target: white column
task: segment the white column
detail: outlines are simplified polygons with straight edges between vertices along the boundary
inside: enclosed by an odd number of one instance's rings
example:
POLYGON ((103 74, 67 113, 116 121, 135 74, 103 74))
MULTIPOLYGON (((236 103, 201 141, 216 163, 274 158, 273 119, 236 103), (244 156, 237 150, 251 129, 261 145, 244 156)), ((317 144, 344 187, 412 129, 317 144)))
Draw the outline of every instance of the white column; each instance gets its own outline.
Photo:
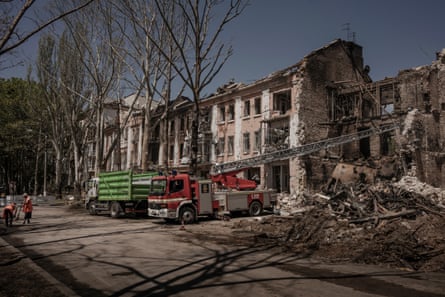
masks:
POLYGON ((165 127, 164 126, 165 120, 161 121, 159 125, 160 125, 159 141, 158 160, 157 165, 161 166, 165 162, 163 153, 165 148, 165 144, 163 141, 163 132, 165 131, 165 127))
POLYGON ((139 166, 142 166, 142 150, 143 130, 142 123, 139 124, 139 128, 138 143, 137 162, 139 166))
POLYGON ((126 169, 132 168, 131 167, 131 154, 133 147, 133 131, 130 126, 127 131, 128 131, 127 144, 127 160, 126 169))
POLYGON ((215 146, 213 141, 218 140, 218 123, 217 125, 218 117, 218 105, 214 104, 211 109, 211 121, 210 126, 212 134, 212 142, 210 148, 210 161, 213 163, 217 162, 216 161, 216 146, 215 146))
POLYGON ((241 108, 242 104, 241 98, 242 97, 239 96, 235 97, 234 114, 235 135, 234 136, 234 152, 235 160, 239 160, 242 159, 243 147, 242 125, 242 121, 241 119, 242 115, 241 111, 242 112, 241 108))

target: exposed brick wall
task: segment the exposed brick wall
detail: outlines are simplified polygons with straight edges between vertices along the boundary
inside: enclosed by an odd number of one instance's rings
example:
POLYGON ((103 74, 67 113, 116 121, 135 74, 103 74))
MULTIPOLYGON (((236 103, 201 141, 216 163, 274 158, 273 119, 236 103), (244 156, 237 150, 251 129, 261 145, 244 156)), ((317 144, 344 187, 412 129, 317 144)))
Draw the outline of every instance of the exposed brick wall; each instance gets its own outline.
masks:
MULTIPOLYGON (((301 88, 295 101, 298 105, 297 111, 300 130, 304 128, 302 132, 305 135, 299 135, 302 141, 300 144, 313 142, 330 137, 330 129, 337 129, 323 124, 329 122, 329 105, 327 87, 331 82, 338 81, 354 81, 363 82, 364 80, 361 74, 363 69, 362 48, 352 43, 340 41, 317 51, 306 57, 300 74, 303 78, 301 88)), ((315 189, 326 181, 326 173, 334 167, 328 163, 321 166, 320 162, 317 158, 317 153, 312 156, 301 159, 290 160, 291 189, 297 192, 310 188, 315 189)), ((355 158, 359 157, 359 143, 355 142, 343 147, 342 154, 348 158, 355 158)))

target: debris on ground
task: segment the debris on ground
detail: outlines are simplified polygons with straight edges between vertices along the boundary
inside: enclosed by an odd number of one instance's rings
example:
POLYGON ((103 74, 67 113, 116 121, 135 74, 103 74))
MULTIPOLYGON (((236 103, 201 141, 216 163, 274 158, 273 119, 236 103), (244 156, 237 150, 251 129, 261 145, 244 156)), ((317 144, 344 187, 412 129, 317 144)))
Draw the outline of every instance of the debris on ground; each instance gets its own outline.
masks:
POLYGON ((280 245, 288 250, 334 262, 345 261, 360 263, 387 265, 415 270, 430 271, 445 270, 445 220, 444 193, 439 189, 420 182, 414 177, 407 176, 397 181, 380 181, 372 185, 360 182, 346 185, 338 184, 334 191, 312 194, 305 194, 298 198, 280 195, 280 215, 262 217, 260 221, 241 220, 232 227, 239 232, 244 229, 254 233, 256 240, 280 245))

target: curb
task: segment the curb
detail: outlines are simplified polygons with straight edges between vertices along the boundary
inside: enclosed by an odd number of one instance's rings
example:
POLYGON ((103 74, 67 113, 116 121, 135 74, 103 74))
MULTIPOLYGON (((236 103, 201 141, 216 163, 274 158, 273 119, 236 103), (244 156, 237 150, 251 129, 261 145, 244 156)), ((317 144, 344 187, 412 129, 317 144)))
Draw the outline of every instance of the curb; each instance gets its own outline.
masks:
POLYGON ((0 248, 3 250, 8 250, 18 254, 22 255, 20 261, 26 265, 37 273, 63 294, 63 296, 70 297, 81 297, 77 294, 71 289, 64 284, 59 281, 46 271, 34 262, 27 256, 18 249, 8 243, 2 236, 8 233, 5 230, 4 226, 0 226, 0 248))

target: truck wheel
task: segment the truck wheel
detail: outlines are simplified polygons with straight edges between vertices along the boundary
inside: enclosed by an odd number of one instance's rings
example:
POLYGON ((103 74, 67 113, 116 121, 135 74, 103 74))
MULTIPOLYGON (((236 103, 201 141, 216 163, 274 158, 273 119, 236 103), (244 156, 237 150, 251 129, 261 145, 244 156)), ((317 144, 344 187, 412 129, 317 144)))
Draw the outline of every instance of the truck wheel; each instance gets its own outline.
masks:
POLYGON ((110 209, 110 214, 112 218, 117 218, 121 215, 122 209, 119 203, 117 202, 113 202, 110 209))
POLYGON ((249 210, 249 215, 252 216, 259 216, 262 212, 262 207, 261 203, 257 201, 253 201, 250 205, 249 210))
POLYGON ((195 212, 193 208, 189 207, 184 207, 181 209, 180 216, 180 222, 186 224, 190 224, 194 223, 195 219, 195 212))
POLYGON ((97 215, 96 205, 94 201, 90 202, 88 204, 88 210, 90 215, 97 215))

